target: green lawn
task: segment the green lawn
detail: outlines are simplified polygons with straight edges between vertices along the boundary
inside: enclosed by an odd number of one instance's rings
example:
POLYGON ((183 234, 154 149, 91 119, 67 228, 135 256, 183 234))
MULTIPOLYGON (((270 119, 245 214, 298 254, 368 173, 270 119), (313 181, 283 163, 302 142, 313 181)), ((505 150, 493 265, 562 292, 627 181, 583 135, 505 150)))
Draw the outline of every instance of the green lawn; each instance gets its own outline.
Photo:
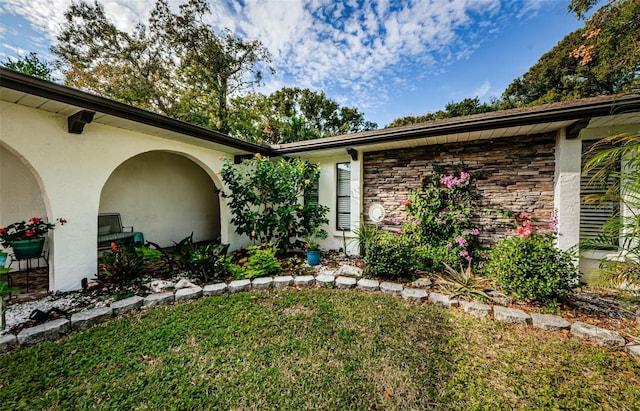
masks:
POLYGON ((540 409, 613 410, 640 409, 640 366, 618 351, 593 346, 562 334, 471 318, 457 311, 410 303, 384 294, 329 290, 292 290, 281 292, 248 293, 207 298, 190 303, 120 318, 86 332, 74 333, 58 342, 39 345, 0 357, 0 409, 310 409, 343 410, 404 409, 540 409))

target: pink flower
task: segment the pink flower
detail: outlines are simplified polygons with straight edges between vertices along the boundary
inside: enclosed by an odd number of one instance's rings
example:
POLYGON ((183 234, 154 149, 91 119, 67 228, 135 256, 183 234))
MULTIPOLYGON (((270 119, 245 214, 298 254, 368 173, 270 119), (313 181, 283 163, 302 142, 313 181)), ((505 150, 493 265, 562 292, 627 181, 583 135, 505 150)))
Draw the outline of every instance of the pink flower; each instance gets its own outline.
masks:
POLYGON ((453 245, 450 241, 447 245, 447 247, 451 248, 452 246, 453 248, 453 245))
POLYGON ((526 212, 522 212, 519 214, 519 218, 522 219, 528 219, 528 214, 526 212))
POLYGON ((482 258, 486 258, 486 254, 485 253, 481 253, 480 256, 482 258))
POLYGON ((468 245, 466 240, 462 237, 456 237, 454 241, 459 245, 464 248, 465 247, 468 245))
POLYGON ((468 251, 464 250, 466 251, 462 251, 458 254, 462 257, 466 257, 469 256, 468 251))
POLYGON ((479 235, 480 231, 478 230, 480 229, 474 228, 471 233, 473 235, 479 235))
POLYGON ((472 261, 472 257, 468 256, 466 256, 465 259, 470 262, 472 261))
POLYGON ((408 200, 403 200, 399 203, 403 206, 406 206, 410 204, 410 201, 408 200))
POLYGON ((399 219, 396 217, 395 216, 392 220, 393 224, 397 224, 399 223, 399 219))
POLYGON ((519 227, 517 230, 518 235, 523 238, 528 238, 531 236, 532 232, 530 228, 524 227, 519 227))

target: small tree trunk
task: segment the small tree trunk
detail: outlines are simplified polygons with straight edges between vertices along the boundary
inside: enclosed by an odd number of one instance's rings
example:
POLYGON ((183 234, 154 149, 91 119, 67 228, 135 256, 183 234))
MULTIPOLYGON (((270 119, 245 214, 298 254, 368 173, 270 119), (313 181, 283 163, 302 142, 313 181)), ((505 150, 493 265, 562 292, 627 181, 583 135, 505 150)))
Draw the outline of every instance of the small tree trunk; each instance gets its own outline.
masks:
POLYGON ((0 297, 0 331, 5 329, 6 325, 6 310, 7 302, 4 296, 0 297))

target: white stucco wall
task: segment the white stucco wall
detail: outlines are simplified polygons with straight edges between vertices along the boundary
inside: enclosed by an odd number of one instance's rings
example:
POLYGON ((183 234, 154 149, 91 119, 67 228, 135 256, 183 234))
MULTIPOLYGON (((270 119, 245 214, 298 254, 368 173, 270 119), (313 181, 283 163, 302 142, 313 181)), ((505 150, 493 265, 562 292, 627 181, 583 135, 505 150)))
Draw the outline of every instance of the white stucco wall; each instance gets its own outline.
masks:
MULTIPOLYGON (((19 221, 25 221, 33 217, 43 217, 47 215, 42 193, 36 177, 31 169, 30 169, 19 159, 17 155, 0 144, 0 194, 0 227, 4 227, 12 223, 19 221)), ((19 268, 17 262, 11 261, 9 266, 15 269, 19 268)), ((43 263, 39 259, 37 263, 43 263)))
POLYGON ((171 245, 194 233, 194 241, 215 240, 220 236, 219 199, 214 182, 202 169, 192 161, 178 154, 163 152, 149 152, 133 157, 117 167, 105 184, 101 194, 99 212, 120 212, 124 226, 133 226, 135 231, 144 232, 145 240, 151 241, 163 247, 171 245))
MULTIPOLYGON (((38 176, 48 219, 52 222, 61 217, 68 221, 66 225, 56 227, 49 238, 50 290, 66 291, 80 288, 82 278, 92 278, 97 270, 97 219, 102 189, 114 171, 127 160, 137 155, 151 151, 164 151, 178 154, 195 162, 219 187, 220 183, 216 173, 224 165, 219 157, 226 154, 209 148, 95 123, 88 124, 81 135, 67 133, 67 117, 10 103, 2 102, 0 106, 0 141, 8 150, 20 154, 23 165, 33 169, 33 175, 38 176)), ((222 205, 220 210, 221 232, 222 241, 231 244, 231 249, 237 249, 246 245, 246 239, 238 237, 228 225, 229 218, 226 206, 222 205)), ((11 193, 3 186, 0 195, 3 199, 11 193)), ((3 179, 13 180, 13 172, 11 168, 3 179)))
MULTIPOLYGON (((361 161, 353 161, 346 151, 344 156, 318 157, 305 157, 306 160, 320 165, 319 196, 319 203, 326 206, 331 209, 327 215, 329 222, 326 229, 329 234, 327 239, 320 241, 321 248, 328 250, 337 250, 344 247, 343 232, 336 228, 337 214, 336 206, 337 200, 337 171, 336 164, 341 163, 351 163, 351 230, 358 228, 362 202, 360 193, 362 185, 361 177, 361 161)), ((355 241, 350 240, 355 236, 352 230, 344 233, 347 244, 347 249, 350 254, 357 254, 358 247, 355 241)))

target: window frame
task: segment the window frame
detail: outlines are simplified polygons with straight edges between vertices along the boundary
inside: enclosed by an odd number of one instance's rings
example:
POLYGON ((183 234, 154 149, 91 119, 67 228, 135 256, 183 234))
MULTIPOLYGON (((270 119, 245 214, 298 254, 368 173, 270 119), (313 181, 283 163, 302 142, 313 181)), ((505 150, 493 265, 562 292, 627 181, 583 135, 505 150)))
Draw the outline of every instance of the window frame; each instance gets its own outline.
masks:
POLYGON ((341 231, 350 231, 351 229, 351 162, 340 162, 336 164, 336 215, 336 220, 335 229, 341 231), (346 181, 347 187, 347 194, 341 194, 341 172, 348 172, 348 180, 346 181), (340 199, 348 199, 348 212, 341 211, 340 204, 340 199), (348 225, 340 224, 340 223, 344 216, 348 216, 348 225), (347 166, 348 170, 341 169, 341 166, 347 166))

